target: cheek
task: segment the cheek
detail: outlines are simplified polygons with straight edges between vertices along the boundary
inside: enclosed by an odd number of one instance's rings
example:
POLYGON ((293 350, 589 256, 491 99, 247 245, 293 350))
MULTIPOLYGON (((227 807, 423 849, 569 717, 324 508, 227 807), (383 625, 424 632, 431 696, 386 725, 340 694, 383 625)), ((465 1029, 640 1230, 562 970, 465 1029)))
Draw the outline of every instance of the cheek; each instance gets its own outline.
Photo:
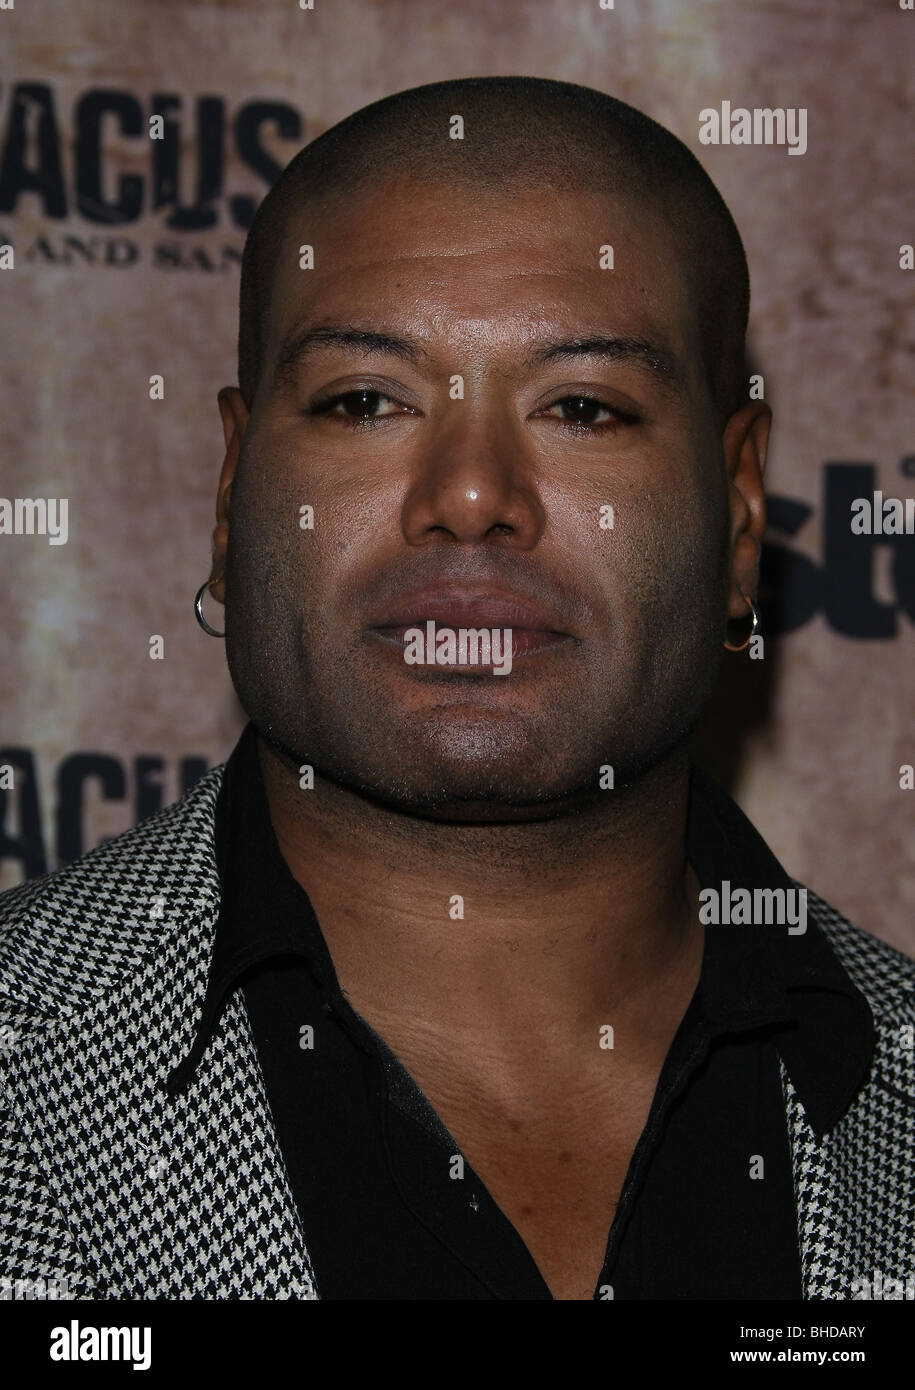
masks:
POLYGON ((694 602, 701 588, 716 589, 723 551, 726 557, 728 525, 726 492, 713 476, 714 470, 700 467, 695 454, 686 452, 681 444, 677 450, 634 452, 600 468, 584 468, 579 461, 567 474, 563 487, 545 490, 543 496, 548 518, 554 522, 555 545, 612 605, 624 605, 635 621, 639 614, 682 602, 685 591, 694 591, 694 602))
POLYGON ((249 429, 242 447, 229 513, 229 545, 230 567, 249 592, 266 596, 287 591, 305 572, 319 570, 328 539, 327 510, 317 483, 317 469, 310 468, 290 442, 289 435, 258 433, 252 436, 249 429))
POLYGON ((407 479, 393 475, 389 460, 374 460, 366 443, 316 447, 313 439, 307 443, 294 419, 282 418, 270 428, 263 427, 243 452, 244 476, 239 508, 246 524, 250 520, 273 551, 289 550, 291 562, 298 566, 300 558, 315 573, 336 568, 350 556, 357 563, 386 535, 400 535, 399 518, 407 479))

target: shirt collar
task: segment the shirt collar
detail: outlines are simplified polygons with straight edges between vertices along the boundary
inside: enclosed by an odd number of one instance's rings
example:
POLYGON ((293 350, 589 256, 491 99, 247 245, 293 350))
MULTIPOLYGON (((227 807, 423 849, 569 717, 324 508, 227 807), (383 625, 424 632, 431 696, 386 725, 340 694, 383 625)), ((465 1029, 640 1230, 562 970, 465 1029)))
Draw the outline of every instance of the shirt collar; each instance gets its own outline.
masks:
MULTIPOLYGON (((772 1027, 775 1043, 814 1130, 820 1135, 839 1120, 867 1074, 876 1039, 870 1008, 809 914, 805 933, 789 936, 786 926, 707 926, 696 1004, 703 1025, 712 1036, 772 1027)), ((323 990, 341 999, 333 965, 308 896, 290 872, 276 841, 259 762, 256 727, 249 721, 226 764, 216 808, 215 839, 221 901, 202 1012, 191 1050, 170 1074, 165 1086, 172 1096, 188 1085, 217 1025, 225 1000, 244 972, 261 961, 282 955, 305 957, 323 990)), ((728 794, 700 769, 692 767, 686 837, 687 857, 703 887, 720 890, 725 879, 735 888, 797 888, 754 827, 728 794)), ((356 1041, 371 1048, 372 1030, 353 1030, 356 1041)))
POLYGON ((220 904, 201 1015, 190 1051, 169 1075, 165 1089, 174 1096, 188 1085, 214 1032, 226 1000, 239 978, 254 965, 276 956, 305 956, 323 981, 335 978, 330 957, 309 899, 288 868, 275 838, 258 755, 256 726, 248 722, 227 762, 216 803, 214 830, 216 864, 220 882, 220 904))
MULTIPOLYGON (((750 1029, 769 1023, 780 1024, 773 1038, 793 1085, 818 1137, 838 1122, 867 1076, 877 1039, 871 1008, 808 912, 805 932, 791 935, 786 925, 707 925, 699 994, 707 1022, 714 1032, 750 1029)), ((686 853, 703 888, 714 888, 719 894, 726 879, 732 888, 797 890, 803 886, 791 879, 761 836, 730 796, 702 770, 692 767, 686 853)))

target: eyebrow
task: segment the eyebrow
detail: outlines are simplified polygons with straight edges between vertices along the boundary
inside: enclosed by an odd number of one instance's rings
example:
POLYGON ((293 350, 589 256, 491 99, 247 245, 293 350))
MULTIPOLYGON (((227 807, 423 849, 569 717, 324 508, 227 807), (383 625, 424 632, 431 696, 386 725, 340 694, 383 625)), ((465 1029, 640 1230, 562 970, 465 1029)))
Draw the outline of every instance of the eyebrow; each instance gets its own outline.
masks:
POLYGON ((366 355, 388 355, 415 364, 429 355, 418 339, 346 325, 326 325, 307 329, 292 336, 280 349, 274 371, 275 384, 288 383, 292 378, 297 368, 309 355, 326 348, 353 348, 366 355))
POLYGON ((648 371, 665 385, 682 390, 684 383, 676 355, 666 349, 636 337, 601 334, 589 334, 537 344, 529 352, 529 362, 540 365, 559 360, 573 360, 579 357, 594 357, 623 362, 648 371))
MULTIPOLYGON (((532 366, 587 357, 623 362, 646 371, 666 386, 683 389, 682 376, 676 356, 668 350, 637 337, 590 333, 562 339, 542 341, 533 345, 527 353, 527 362, 532 366)), ((349 348, 366 355, 387 355, 415 364, 428 358, 430 354, 421 341, 412 337, 353 326, 331 324, 310 328, 294 334, 281 347, 274 370, 274 380, 277 385, 289 382, 300 364, 311 354, 327 348, 349 348)))

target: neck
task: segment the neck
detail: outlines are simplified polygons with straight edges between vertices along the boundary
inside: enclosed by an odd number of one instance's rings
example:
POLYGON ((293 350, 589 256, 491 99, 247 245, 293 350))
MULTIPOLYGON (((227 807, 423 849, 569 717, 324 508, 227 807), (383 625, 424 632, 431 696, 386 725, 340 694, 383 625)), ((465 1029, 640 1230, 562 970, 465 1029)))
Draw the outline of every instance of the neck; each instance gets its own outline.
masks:
POLYGON ((528 823, 469 825, 426 820, 377 805, 335 783, 316 779, 315 790, 303 795, 295 770, 259 737, 259 754, 274 831, 286 863, 311 900, 340 981, 352 1004, 374 1025, 405 1020, 456 1037, 486 1039, 493 1048, 518 1046, 531 1027, 579 1040, 604 1023, 631 1024, 649 1049, 656 1029, 668 1036, 671 1011, 679 1018, 697 981, 703 941, 697 906, 698 884, 686 861, 685 838, 690 764, 685 754, 660 766, 625 790, 609 792, 605 802, 576 814, 528 823))

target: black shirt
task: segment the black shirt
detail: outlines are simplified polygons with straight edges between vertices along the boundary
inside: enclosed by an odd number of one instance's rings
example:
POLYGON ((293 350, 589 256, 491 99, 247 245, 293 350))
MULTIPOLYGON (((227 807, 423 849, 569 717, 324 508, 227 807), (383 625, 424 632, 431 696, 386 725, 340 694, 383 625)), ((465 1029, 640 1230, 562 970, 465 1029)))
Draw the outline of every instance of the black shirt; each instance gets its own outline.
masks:
MULTIPOLYGON (((216 851, 222 894, 206 998, 193 1049, 168 1079, 171 1093, 186 1085, 211 1038, 227 996, 242 987, 280 1145, 301 1217, 320 1297, 327 1299, 551 1299, 551 1294, 524 1242, 465 1160, 460 1172, 460 1148, 403 1065, 341 993, 330 955, 309 899, 288 868, 275 839, 258 759, 256 729, 249 722, 227 764, 216 808, 216 851)), ((790 935, 784 926, 706 926, 700 980, 663 1065, 647 1122, 631 1161, 615 1215, 608 1213, 608 1244, 594 1299, 801 1299, 802 1287, 787 1124, 778 1066, 779 1054, 818 1136, 838 1122, 866 1075, 875 1042, 870 1009, 809 917, 805 934, 790 935)), ((735 803, 702 772, 692 768, 686 853, 702 887, 792 887, 792 882, 735 803)))

